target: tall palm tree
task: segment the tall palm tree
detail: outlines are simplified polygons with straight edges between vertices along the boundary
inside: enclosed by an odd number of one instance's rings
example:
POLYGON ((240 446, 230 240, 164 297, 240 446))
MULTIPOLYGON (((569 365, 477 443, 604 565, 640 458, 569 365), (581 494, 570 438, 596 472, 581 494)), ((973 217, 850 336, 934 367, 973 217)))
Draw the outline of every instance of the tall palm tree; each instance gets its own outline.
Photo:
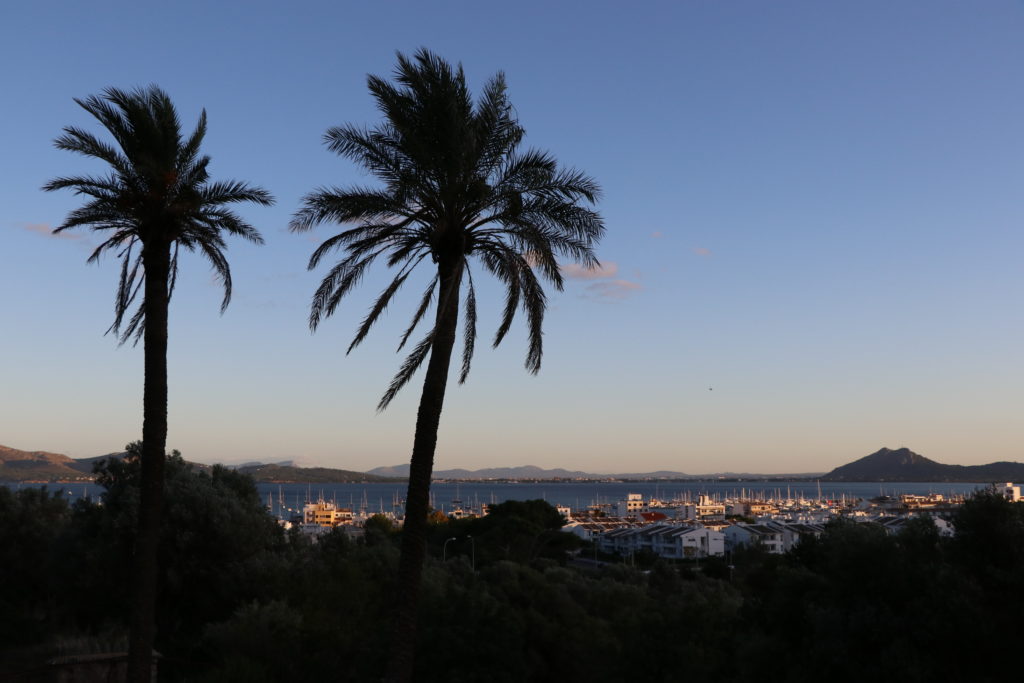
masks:
POLYGON ((188 139, 183 138, 177 111, 167 94, 155 86, 128 91, 111 88, 76 103, 97 119, 115 140, 113 145, 83 129, 69 126, 55 141, 55 147, 104 161, 110 168, 108 175, 61 177, 46 183, 44 191, 70 189, 88 199, 84 205, 72 211, 54 233, 81 226, 103 233, 104 239, 87 260, 96 262, 104 252, 114 251, 122 262, 115 303, 115 317, 110 329, 124 341, 144 339, 144 378, 140 514, 134 557, 133 607, 130 624, 129 678, 133 681, 149 681, 155 630, 155 607, 159 573, 157 555, 162 505, 167 424, 167 376, 168 306, 174 288, 180 248, 201 253, 210 263, 223 285, 222 312, 231 300, 231 275, 225 255, 225 232, 262 244, 260 233, 227 207, 245 201, 269 206, 274 201, 267 191, 235 181, 210 182, 207 168, 210 158, 199 153, 207 128, 205 109, 188 139), (141 289, 143 295, 135 311, 126 319, 141 289))
POLYGON ((497 346, 506 335, 519 308, 525 312, 529 333, 526 369, 536 374, 542 358, 542 323, 547 301, 538 274, 560 289, 563 285, 556 256, 563 256, 589 267, 598 265, 592 249, 604 230, 600 215, 583 203, 594 204, 599 194, 598 184, 581 172, 559 168, 554 158, 542 151, 518 151, 524 132, 514 115, 501 72, 488 81, 475 104, 462 71, 423 48, 411 58, 399 54, 393 82, 369 75, 368 88, 384 118, 376 128, 366 129, 350 125, 328 129, 324 140, 330 150, 355 162, 382 181, 383 187, 327 188, 307 194, 290 227, 300 232, 324 222, 355 224, 320 244, 308 262, 311 270, 332 251, 344 249, 344 256, 328 273, 313 296, 309 323, 313 329, 334 310, 378 257, 398 271, 361 322, 348 350, 359 345, 419 263, 433 264, 434 271, 397 348, 402 349, 435 302, 434 323, 413 347, 378 404, 382 411, 426 360, 427 365, 416 422, 398 577, 395 636, 387 680, 408 680, 412 671, 420 579, 425 553, 429 490, 439 423, 459 321, 461 289, 465 283, 463 349, 459 383, 467 378, 476 342, 476 296, 470 268, 471 257, 505 285, 504 312, 492 344, 497 346))

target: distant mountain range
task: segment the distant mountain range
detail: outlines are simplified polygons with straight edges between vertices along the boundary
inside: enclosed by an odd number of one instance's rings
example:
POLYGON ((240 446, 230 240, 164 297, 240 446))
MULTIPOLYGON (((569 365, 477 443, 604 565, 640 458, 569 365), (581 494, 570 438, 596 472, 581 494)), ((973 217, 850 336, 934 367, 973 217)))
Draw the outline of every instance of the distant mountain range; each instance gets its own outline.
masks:
MULTIPOLYGON (((517 467, 489 468, 475 470, 459 469, 437 470, 433 471, 433 479, 454 480, 550 480, 554 479, 571 480, 670 480, 689 479, 697 480, 718 479, 804 479, 820 477, 821 473, 781 474, 772 474, 734 473, 730 472, 696 475, 673 471, 662 470, 653 472, 601 474, 579 471, 571 471, 559 468, 545 469, 535 466, 521 466, 517 467)), ((373 468, 369 473, 383 476, 407 478, 410 469, 408 464, 373 468)))
MULTIPOLYGON (((642 473, 599 474, 561 469, 545 469, 534 466, 491 468, 476 470, 458 469, 438 470, 433 473, 433 479, 460 480, 701 480, 716 479, 755 480, 785 480, 818 479, 822 481, 893 482, 982 482, 1024 481, 1024 463, 1002 462, 972 466, 940 464, 905 448, 895 450, 883 448, 876 452, 835 469, 828 473, 772 474, 737 473, 730 472, 696 475, 664 470, 642 473)), ((0 446, 0 482, 92 481, 93 462, 109 457, 122 457, 122 452, 89 458, 73 459, 65 455, 42 451, 26 451, 0 446)), ((408 464, 376 468, 366 473, 332 468, 295 466, 292 460, 274 464, 250 462, 234 467, 262 483, 320 483, 383 482, 408 479, 408 464)), ((210 466, 195 464, 203 469, 210 466)))
POLYGON ((893 482, 982 482, 1024 481, 1024 463, 1012 462, 997 462, 984 465, 968 466, 942 464, 915 453, 907 448, 896 449, 883 448, 878 451, 855 461, 837 468, 821 478, 822 481, 893 482))

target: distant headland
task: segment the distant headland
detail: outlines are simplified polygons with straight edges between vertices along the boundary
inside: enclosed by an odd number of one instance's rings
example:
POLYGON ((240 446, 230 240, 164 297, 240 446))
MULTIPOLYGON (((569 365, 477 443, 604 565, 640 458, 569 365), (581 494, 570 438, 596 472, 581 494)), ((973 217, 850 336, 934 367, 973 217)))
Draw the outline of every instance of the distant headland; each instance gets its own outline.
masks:
POLYGON ((905 448, 896 449, 882 448, 876 452, 833 470, 821 478, 822 481, 895 482, 925 482, 980 483, 1024 480, 1024 463, 1014 462, 995 462, 990 464, 970 466, 941 464, 905 448))

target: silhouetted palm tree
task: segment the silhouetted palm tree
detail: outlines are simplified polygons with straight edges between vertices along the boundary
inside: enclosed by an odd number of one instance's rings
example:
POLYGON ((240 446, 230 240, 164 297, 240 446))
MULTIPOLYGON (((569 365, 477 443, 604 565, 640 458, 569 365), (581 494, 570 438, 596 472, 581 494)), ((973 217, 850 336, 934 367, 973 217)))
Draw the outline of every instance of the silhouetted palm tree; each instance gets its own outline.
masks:
POLYGON ((148 680, 155 629, 155 607, 158 578, 157 547, 159 540, 164 478, 163 474, 167 429, 167 373, 168 305, 174 288, 180 248, 199 252, 208 259, 224 286, 223 311, 231 297, 231 279, 225 252, 224 232, 262 244, 259 233, 226 206, 238 202, 273 203, 269 192, 238 182, 209 182, 208 157, 199 155, 206 128, 206 114, 204 110, 193 133, 184 140, 175 107, 168 96, 155 86, 129 91, 109 88, 100 95, 75 101, 99 121, 115 140, 111 145, 82 128, 66 127, 54 146, 107 162, 109 175, 61 177, 46 183, 44 190, 70 189, 88 198, 84 205, 72 211, 54 233, 81 226, 102 232, 106 237, 88 259, 95 262, 104 252, 114 250, 121 261, 121 274, 115 302, 115 318, 110 328, 123 342, 132 337, 144 339, 144 380, 140 518, 134 556, 133 611, 130 624, 129 678, 134 681, 148 680), (124 322, 141 289, 143 296, 135 312, 124 322))
POLYGON ((367 84, 385 120, 372 130, 348 125, 327 130, 325 141, 330 150, 354 161, 384 183, 380 190, 361 187, 320 189, 306 196, 290 227, 300 232, 323 222, 357 224, 322 243, 309 260, 311 270, 329 253, 342 248, 346 255, 327 274, 313 297, 309 324, 314 330, 323 317, 330 315, 378 257, 398 271, 359 326, 349 351, 362 341, 416 266, 428 260, 436 269, 398 346, 400 350, 436 300, 433 325, 404 361, 377 407, 383 410, 428 357, 415 431, 398 579, 395 643, 387 680, 408 680, 411 675, 415 642, 415 618, 423 560, 430 485, 439 421, 458 327, 460 290, 465 282, 464 348, 459 381, 463 383, 469 371, 476 337, 476 297, 470 269, 470 256, 506 286, 504 313, 493 342, 496 347, 505 336, 519 307, 525 312, 530 333, 525 367, 535 374, 541 366, 542 324, 547 299, 537 277, 538 273, 560 290, 563 285, 556 256, 564 256, 589 268, 598 265, 592 249, 604 230, 600 215, 581 203, 595 203, 600 189, 590 177, 573 170, 559 169, 553 157, 541 151, 517 151, 524 133, 512 111, 502 73, 489 80, 475 105, 463 72, 425 49, 411 59, 399 53, 393 83, 370 75, 367 84))

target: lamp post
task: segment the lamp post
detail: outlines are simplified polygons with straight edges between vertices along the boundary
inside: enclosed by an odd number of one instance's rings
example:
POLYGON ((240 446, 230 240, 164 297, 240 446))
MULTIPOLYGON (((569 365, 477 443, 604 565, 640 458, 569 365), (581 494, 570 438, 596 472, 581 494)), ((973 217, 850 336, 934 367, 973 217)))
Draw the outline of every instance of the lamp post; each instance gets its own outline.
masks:
POLYGON ((447 544, 452 541, 456 540, 455 536, 445 540, 443 545, 442 556, 442 562, 446 562, 446 552, 447 544))
POLYGON ((471 541, 471 569, 475 572, 475 539, 471 535, 467 535, 467 539, 471 541))

